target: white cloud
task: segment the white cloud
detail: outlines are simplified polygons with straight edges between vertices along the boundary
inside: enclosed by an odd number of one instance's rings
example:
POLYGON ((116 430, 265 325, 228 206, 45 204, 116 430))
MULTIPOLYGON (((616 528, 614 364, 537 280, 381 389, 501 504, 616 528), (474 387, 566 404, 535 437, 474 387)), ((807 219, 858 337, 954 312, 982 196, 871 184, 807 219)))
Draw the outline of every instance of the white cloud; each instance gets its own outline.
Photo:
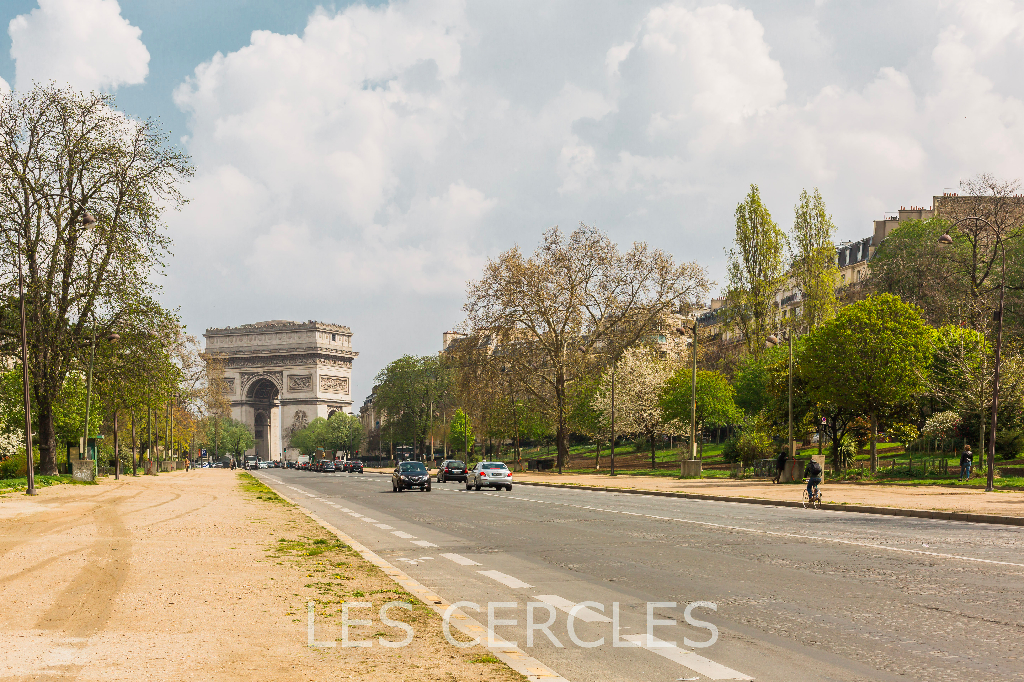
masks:
POLYGON ((800 188, 820 186, 845 239, 869 235, 872 219, 901 204, 926 204, 932 194, 982 170, 1013 177, 1024 149, 1024 104, 1003 86, 1000 63, 1019 63, 1024 47, 1014 6, 992 0, 972 22, 962 21, 964 4, 943 5, 932 31, 884 43, 885 58, 815 85, 807 55, 835 67, 877 52, 849 39, 850 26, 877 9, 830 3, 802 8, 798 23, 810 34, 802 48, 778 51, 768 24, 751 10, 720 4, 650 3, 644 6, 582 2, 580 39, 564 29, 574 7, 562 7, 555 27, 544 12, 504 13, 455 0, 435 0, 314 12, 301 36, 255 31, 248 46, 202 63, 174 95, 191 122, 187 145, 199 170, 188 191, 194 201, 172 222, 177 251, 168 288, 172 300, 192 302, 204 324, 233 324, 273 318, 328 319, 352 326, 362 355, 355 368, 359 392, 384 363, 405 352, 433 353, 443 330, 459 320, 464 284, 492 256, 516 243, 531 250, 544 227, 582 220, 608 230, 621 244, 642 238, 684 260, 702 260, 720 277, 722 248, 730 243, 732 212, 750 182, 758 182, 779 224, 787 225, 800 188), (802 84, 794 95, 790 73, 802 84))
POLYGON ((81 90, 114 89, 120 86, 143 83, 148 73, 149 53, 140 38, 141 30, 122 18, 117 0, 39 0, 39 7, 10 21, 8 31, 12 42, 11 55, 16 64, 15 88, 20 91, 28 91, 33 81, 44 83, 53 81, 62 86, 68 83, 81 90))

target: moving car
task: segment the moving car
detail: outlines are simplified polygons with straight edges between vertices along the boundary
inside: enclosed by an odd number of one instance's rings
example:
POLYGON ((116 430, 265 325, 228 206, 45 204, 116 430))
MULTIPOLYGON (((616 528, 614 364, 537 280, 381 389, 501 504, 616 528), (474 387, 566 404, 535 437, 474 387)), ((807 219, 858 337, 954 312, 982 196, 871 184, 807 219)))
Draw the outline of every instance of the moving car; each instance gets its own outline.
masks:
POLYGON ((393 473, 392 479, 393 487, 393 492, 400 492, 407 488, 418 487, 423 491, 431 491, 431 479, 428 471, 422 462, 403 461, 398 464, 393 473))
POLYGON ((327 473, 334 473, 336 469, 334 462, 330 460, 326 460, 322 466, 321 471, 327 473))
POLYGON ((357 472, 364 473, 364 467, 363 463, 359 460, 351 460, 346 463, 346 468, 345 470, 353 473, 357 472))
POLYGON ((438 484, 452 480, 466 482, 468 474, 465 463, 459 460, 445 460, 439 466, 437 476, 438 484))
POLYGON ((506 488, 508 492, 512 490, 512 475, 503 462, 480 462, 474 467, 466 481, 466 490, 473 488, 478 491, 483 487, 506 488))

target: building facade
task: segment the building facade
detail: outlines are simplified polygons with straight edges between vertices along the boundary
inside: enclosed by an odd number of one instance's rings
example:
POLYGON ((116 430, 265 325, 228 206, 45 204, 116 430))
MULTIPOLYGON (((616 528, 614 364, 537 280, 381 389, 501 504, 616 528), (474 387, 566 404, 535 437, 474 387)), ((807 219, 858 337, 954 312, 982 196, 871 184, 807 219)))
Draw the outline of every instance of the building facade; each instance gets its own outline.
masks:
POLYGON ((348 327, 316 321, 302 322, 276 320, 233 327, 206 329, 206 351, 224 362, 224 394, 231 405, 231 417, 251 427, 257 446, 245 454, 254 454, 263 460, 281 460, 292 434, 317 417, 327 418, 336 411, 352 412, 351 385, 352 362, 358 354, 352 350, 352 333, 348 327))

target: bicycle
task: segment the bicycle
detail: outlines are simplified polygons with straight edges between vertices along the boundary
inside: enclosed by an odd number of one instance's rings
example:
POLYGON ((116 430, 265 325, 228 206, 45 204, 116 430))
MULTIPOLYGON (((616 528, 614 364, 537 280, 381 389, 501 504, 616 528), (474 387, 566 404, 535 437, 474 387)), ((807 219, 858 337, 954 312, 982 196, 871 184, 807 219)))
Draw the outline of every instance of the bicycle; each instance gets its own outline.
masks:
MULTIPOLYGON (((809 505, 815 509, 820 508, 821 501, 822 499, 820 490, 816 484, 813 488, 813 494, 809 496, 806 487, 802 490, 802 505, 805 509, 809 505)), ((808 479, 804 479, 805 484, 808 479)))

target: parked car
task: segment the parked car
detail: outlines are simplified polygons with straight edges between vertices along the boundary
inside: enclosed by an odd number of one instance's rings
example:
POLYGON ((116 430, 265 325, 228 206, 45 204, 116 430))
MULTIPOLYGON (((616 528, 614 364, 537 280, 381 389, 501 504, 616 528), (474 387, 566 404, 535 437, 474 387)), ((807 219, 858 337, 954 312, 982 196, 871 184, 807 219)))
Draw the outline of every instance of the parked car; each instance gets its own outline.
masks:
POLYGON ((478 491, 483 487, 505 488, 508 492, 512 490, 512 475, 503 462, 480 462, 474 467, 466 481, 466 490, 472 488, 478 491))
POLYGON ((405 489, 415 487, 419 487, 421 491, 431 491, 431 478, 428 471, 422 462, 403 461, 395 469, 392 476, 393 492, 400 492, 405 489))
POLYGON ((451 480, 466 482, 468 474, 466 466, 464 462, 459 460, 445 460, 439 466, 437 476, 438 483, 443 483, 451 480))

